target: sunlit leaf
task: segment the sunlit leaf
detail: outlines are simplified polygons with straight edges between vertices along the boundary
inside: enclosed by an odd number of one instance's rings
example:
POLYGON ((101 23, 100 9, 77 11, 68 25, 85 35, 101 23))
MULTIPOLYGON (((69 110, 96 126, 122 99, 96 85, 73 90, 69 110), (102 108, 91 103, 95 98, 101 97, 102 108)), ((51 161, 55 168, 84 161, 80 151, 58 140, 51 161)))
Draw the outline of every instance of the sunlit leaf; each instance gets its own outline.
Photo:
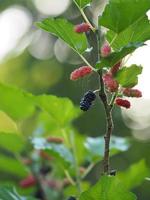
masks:
POLYGON ((79 111, 68 98, 60 98, 55 96, 49 95, 40 95, 42 96, 37 96, 34 98, 34 102, 42 109, 48 113, 58 124, 62 126, 70 122, 78 116, 80 112, 79 111))
POLYGON ((1 111, 0 112, 0 132, 7 132, 5 133, 10 132, 15 132, 13 133, 17 132, 16 133, 18 132, 16 123, 5 113, 1 111))
POLYGON ((123 182, 126 187, 126 188, 131 189, 132 189, 138 186, 143 182, 146 177, 150 175, 150 173, 148 167, 146 165, 145 161, 143 160, 140 161, 131 165, 126 171, 121 172, 120 171, 117 175, 118 178, 123 182))
POLYGON ((124 67, 120 70, 117 73, 115 78, 119 83, 122 87, 131 87, 135 86, 138 82, 138 75, 142 73, 142 68, 141 66, 133 65, 129 66, 131 67, 124 67))
POLYGON ((5 85, 1 83, 0 84, 0 97, 1 95, 0 102, 0 109, 5 112, 11 117, 14 119, 18 119, 22 118, 22 119, 27 117, 31 115, 35 109, 31 99, 29 98, 29 94, 19 89, 9 86, 5 85))
POLYGON ((48 18, 50 19, 45 19, 41 22, 37 22, 37 26, 41 28, 50 33, 51 33, 60 38, 64 41, 75 51, 79 53, 83 53, 87 48, 86 36, 83 34, 81 34, 75 33, 74 28, 74 26, 66 20, 64 19, 60 19, 48 18))
POLYGON ((99 19, 99 24, 115 32, 115 33, 119 33, 127 28, 134 23, 141 19, 146 13, 150 8, 150 0, 109 0, 109 2, 105 8, 105 9, 102 15, 99 19))
POLYGON ((82 193, 79 199, 80 200, 113 200, 111 199, 118 200, 136 200, 136 199, 135 195, 130 192, 129 193, 116 177, 106 176, 102 176, 104 177, 101 177, 98 183, 85 192, 82 193))
POLYGON ((129 44, 130 43, 144 42, 150 39, 150 21, 149 21, 147 16, 143 16, 142 18, 135 23, 133 24, 123 31, 121 33, 117 34, 114 32, 110 30, 111 31, 108 31, 106 36, 108 41, 110 42, 114 50, 119 50, 120 48, 125 46, 129 44))

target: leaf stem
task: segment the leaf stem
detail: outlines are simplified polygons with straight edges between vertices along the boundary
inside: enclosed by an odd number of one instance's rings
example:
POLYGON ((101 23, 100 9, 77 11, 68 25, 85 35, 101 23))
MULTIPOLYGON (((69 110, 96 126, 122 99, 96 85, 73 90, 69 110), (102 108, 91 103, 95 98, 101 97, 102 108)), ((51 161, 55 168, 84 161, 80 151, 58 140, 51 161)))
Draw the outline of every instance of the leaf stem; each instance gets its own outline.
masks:
POLYGON ((77 7, 81 13, 82 16, 85 21, 85 22, 89 24, 92 31, 95 32, 95 29, 90 22, 84 12, 83 8, 82 8, 77 4, 75 0, 74 1, 74 2, 77 7))
POLYGON ((76 185, 76 184, 69 173, 68 170, 65 169, 64 171, 66 176, 72 185, 76 185))
POLYGON ((117 32, 110 43, 110 45, 111 47, 117 37, 118 36, 117 32))
POLYGON ((84 173, 81 178, 84 179, 90 172, 96 164, 97 163, 91 163, 87 168, 85 172, 84 173))
POLYGON ((75 140, 74 142, 75 139, 73 131, 71 134, 70 141, 71 139, 72 152, 74 156, 74 164, 76 176, 76 186, 78 191, 78 195, 80 195, 82 191, 81 186, 81 181, 79 169, 77 157, 76 152, 75 140))
POLYGON ((91 65, 82 54, 78 53, 78 54, 81 58, 87 65, 87 66, 91 67, 93 71, 96 71, 96 69, 91 66, 91 65))
POLYGON ((85 14, 83 9, 80 8, 81 15, 82 15, 85 21, 85 22, 89 24, 92 31, 95 32, 95 29, 90 22, 85 14))

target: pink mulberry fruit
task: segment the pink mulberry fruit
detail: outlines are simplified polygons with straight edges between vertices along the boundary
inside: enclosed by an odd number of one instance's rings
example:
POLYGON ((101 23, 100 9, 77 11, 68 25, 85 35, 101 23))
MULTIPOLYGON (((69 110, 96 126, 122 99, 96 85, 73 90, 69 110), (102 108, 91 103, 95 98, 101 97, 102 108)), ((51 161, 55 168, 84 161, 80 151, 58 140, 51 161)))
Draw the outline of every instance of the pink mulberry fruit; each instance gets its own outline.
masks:
POLYGON ((109 73, 105 73, 107 74, 103 75, 103 79, 104 83, 110 92, 116 92, 117 91, 119 86, 118 82, 114 79, 113 78, 111 74, 109 73))
POLYGON ((121 107, 123 107, 127 109, 129 109, 131 106, 130 102, 128 100, 120 99, 122 98, 117 98, 115 102, 116 104, 117 105, 121 107))
POLYGON ((83 23, 79 24, 74 27, 74 31, 77 33, 82 33, 87 32, 91 29, 89 24, 87 23, 83 23))
POLYGON ((123 94, 128 97, 134 97, 138 98, 142 97, 142 92, 141 91, 137 89, 126 88, 123 90, 123 94))
POLYGON ((85 76, 91 73, 92 72, 92 68, 88 66, 83 66, 75 70, 71 73, 70 78, 72 80, 76 80, 85 76))
POLYGON ((101 48, 101 56, 104 57, 108 57, 109 56, 111 52, 111 48, 109 44, 107 43, 105 43, 101 48))

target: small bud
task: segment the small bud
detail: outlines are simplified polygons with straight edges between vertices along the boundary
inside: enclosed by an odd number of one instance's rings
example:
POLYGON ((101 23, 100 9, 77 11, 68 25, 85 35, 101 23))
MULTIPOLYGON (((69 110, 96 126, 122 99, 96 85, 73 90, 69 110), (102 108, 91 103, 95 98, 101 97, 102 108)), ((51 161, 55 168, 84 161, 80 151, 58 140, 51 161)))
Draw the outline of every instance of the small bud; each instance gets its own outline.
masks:
POLYGON ((20 181, 19 185, 23 188, 28 188, 34 186, 36 184, 36 180, 34 176, 31 175, 29 176, 24 179, 20 181))
POLYGON ((116 74, 121 66, 121 61, 119 62, 112 67, 111 66, 110 73, 114 76, 116 74))
POLYGON ((118 89, 119 85, 117 81, 111 76, 113 75, 109 73, 105 73, 107 74, 103 75, 103 79, 104 83, 110 92, 116 92, 118 89))
POLYGON ((123 90, 123 94, 128 97, 134 97, 138 98, 142 97, 142 92, 141 91, 137 89, 126 88, 123 90))
POLYGON ((47 141, 48 142, 60 144, 64 142, 64 139, 60 137, 49 137, 46 139, 47 141))
POLYGON ((105 43, 101 48, 101 56, 104 57, 108 57, 109 56, 111 52, 111 48, 109 44, 107 43, 105 43))
POLYGON ((83 66, 75 70, 71 73, 70 78, 72 80, 76 80, 85 76, 91 73, 92 72, 92 68, 88 66, 83 66))
POLYGON ((123 107, 127 109, 129 109, 131 106, 130 102, 128 100, 120 99, 122 98, 117 98, 115 102, 116 104, 117 105, 123 107))
POLYGON ((79 24, 74 27, 74 31, 77 33, 82 33, 87 32, 91 29, 89 24, 87 23, 83 23, 79 24))

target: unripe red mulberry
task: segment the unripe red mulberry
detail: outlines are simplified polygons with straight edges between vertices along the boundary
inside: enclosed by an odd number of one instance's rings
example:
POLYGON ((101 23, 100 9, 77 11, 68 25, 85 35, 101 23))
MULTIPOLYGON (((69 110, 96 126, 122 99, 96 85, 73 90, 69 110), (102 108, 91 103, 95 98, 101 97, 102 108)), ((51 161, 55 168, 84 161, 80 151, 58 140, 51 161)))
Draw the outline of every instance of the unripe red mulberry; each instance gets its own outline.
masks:
POLYGON ((121 66, 121 61, 119 62, 112 67, 111 66, 110 73, 114 76, 116 74, 121 66))
POLYGON ((130 102, 128 100, 120 99, 122 98, 117 98, 115 102, 116 104, 116 105, 129 109, 131 106, 130 102))
POLYGON ((107 43, 105 43, 101 48, 101 56, 104 57, 108 57, 109 56, 111 52, 111 48, 109 44, 107 43))
POLYGON ((117 91, 119 86, 118 82, 114 79, 113 80, 112 74, 108 73, 107 72, 104 76, 103 74, 103 79, 104 83, 110 92, 116 92, 117 91))
POLYGON ((19 185, 23 188, 28 188, 34 186, 36 184, 36 180, 34 176, 31 175, 29 176, 24 179, 20 181, 19 185))
POLYGON ((85 76, 91 73, 92 72, 92 68, 88 66, 83 66, 75 70, 71 73, 70 78, 72 80, 76 80, 85 76))
POLYGON ((60 144, 64 142, 64 139, 60 137, 48 137, 47 140, 47 142, 55 143, 60 144))
POLYGON ((128 97, 134 97, 138 98, 142 97, 142 92, 141 91, 137 89, 126 88, 123 90, 123 94, 128 97))
POLYGON ((83 23, 79 24, 74 27, 74 31, 77 33, 82 33, 87 32, 91 29, 89 24, 87 23, 83 23))

